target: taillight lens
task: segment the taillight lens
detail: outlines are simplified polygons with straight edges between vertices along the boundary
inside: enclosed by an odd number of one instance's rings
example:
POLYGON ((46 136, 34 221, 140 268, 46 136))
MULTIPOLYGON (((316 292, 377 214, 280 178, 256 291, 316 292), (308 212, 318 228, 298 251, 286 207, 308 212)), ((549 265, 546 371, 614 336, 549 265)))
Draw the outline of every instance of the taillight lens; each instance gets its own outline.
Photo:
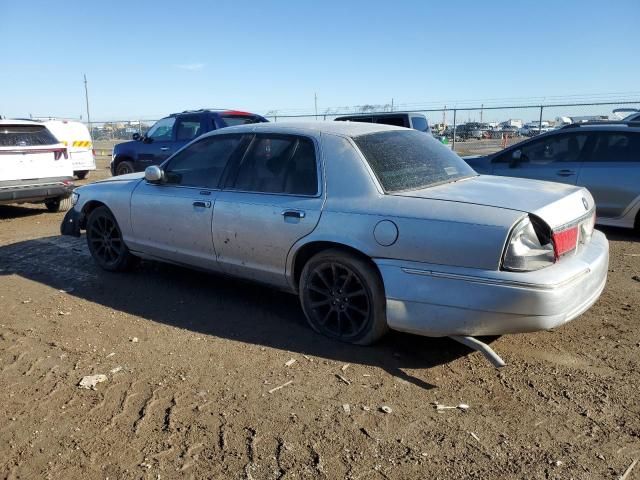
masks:
POLYGON ((578 240, 579 230, 579 226, 577 225, 560 231, 554 231, 552 235, 555 255, 556 259, 576 249, 578 240))
POLYGON ((508 242, 501 267, 505 270, 516 271, 531 271, 538 270, 553 264, 556 260, 553 243, 547 239, 541 240, 536 231, 529 217, 525 217, 516 226, 513 230, 508 242))
POLYGON ((68 159, 68 152, 66 148, 61 148, 63 149, 58 149, 54 150, 54 160, 58 160, 64 156, 65 159, 68 159))

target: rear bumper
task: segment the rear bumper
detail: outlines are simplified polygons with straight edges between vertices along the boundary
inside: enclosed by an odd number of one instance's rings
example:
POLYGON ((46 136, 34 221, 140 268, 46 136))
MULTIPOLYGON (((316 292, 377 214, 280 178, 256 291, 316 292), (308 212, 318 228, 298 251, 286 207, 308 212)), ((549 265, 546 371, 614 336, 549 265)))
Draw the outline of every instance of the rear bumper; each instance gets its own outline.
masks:
POLYGON ((574 256, 537 272, 516 273, 512 272, 474 272, 469 269, 465 271, 443 271, 443 266, 435 266, 438 270, 431 270, 423 265, 389 260, 376 261, 382 274, 387 298, 387 320, 390 328, 428 336, 462 335, 467 336, 519 333, 550 329, 561 325, 577 317, 589 308, 599 297, 605 286, 608 269, 608 242, 601 232, 595 231, 591 242, 574 256))
POLYGON ((50 199, 61 198, 65 198, 71 195, 74 186, 72 177, 57 178, 37 179, 26 181, 6 181, 0 182, 0 204, 40 202, 50 199))
POLYGON ((95 159, 91 151, 85 152, 70 152, 70 155, 72 162, 74 172, 80 171, 84 171, 95 170, 96 166, 95 159))

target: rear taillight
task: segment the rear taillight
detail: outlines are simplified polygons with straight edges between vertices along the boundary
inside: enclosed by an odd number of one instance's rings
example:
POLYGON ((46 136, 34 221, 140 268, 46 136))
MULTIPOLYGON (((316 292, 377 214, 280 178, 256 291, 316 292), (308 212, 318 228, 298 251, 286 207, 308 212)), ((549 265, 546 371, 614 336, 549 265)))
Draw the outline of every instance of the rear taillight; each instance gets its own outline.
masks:
POLYGON ((58 160, 64 156, 65 159, 68 159, 68 152, 66 148, 61 148, 63 149, 57 149, 53 150, 54 156, 54 160, 58 160))
POLYGON ((577 225, 560 231, 554 231, 552 235, 555 256, 557 260, 562 256, 576 249, 578 240, 579 226, 577 225))

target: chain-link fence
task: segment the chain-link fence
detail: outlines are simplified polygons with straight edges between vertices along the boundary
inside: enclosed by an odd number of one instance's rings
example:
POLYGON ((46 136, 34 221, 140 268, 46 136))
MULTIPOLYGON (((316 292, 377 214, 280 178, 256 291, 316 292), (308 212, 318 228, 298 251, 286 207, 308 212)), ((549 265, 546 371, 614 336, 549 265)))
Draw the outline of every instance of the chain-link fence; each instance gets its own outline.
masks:
MULTIPOLYGON (((589 121, 612 121, 621 120, 631 112, 640 109, 640 99, 613 102, 577 103, 563 103, 532 105, 457 106, 450 108, 408 109, 399 110, 391 105, 348 107, 326 110, 322 113, 287 115, 280 115, 274 111, 269 112, 264 116, 273 122, 294 121, 334 121, 338 116, 360 114, 365 115, 399 113, 424 114, 428 120, 433 134, 461 155, 486 154, 494 152, 530 137, 572 123, 579 123, 589 121)), ((93 141, 106 152, 112 144, 131 139, 134 133, 142 135, 158 120, 149 118, 95 122, 90 125, 93 141)))

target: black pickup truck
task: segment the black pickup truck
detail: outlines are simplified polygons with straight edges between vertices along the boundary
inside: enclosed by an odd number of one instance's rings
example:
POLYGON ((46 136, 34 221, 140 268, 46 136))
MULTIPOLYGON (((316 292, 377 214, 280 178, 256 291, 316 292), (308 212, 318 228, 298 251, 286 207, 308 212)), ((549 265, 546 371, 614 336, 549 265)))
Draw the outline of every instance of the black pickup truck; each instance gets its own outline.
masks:
POLYGON ((256 114, 233 110, 208 110, 203 109, 172 114, 158 121, 143 135, 137 133, 133 135, 133 140, 115 145, 110 166, 112 175, 121 175, 144 170, 147 166, 160 164, 171 155, 195 138, 210 131, 230 126, 253 123, 268 122, 265 118, 256 114))

